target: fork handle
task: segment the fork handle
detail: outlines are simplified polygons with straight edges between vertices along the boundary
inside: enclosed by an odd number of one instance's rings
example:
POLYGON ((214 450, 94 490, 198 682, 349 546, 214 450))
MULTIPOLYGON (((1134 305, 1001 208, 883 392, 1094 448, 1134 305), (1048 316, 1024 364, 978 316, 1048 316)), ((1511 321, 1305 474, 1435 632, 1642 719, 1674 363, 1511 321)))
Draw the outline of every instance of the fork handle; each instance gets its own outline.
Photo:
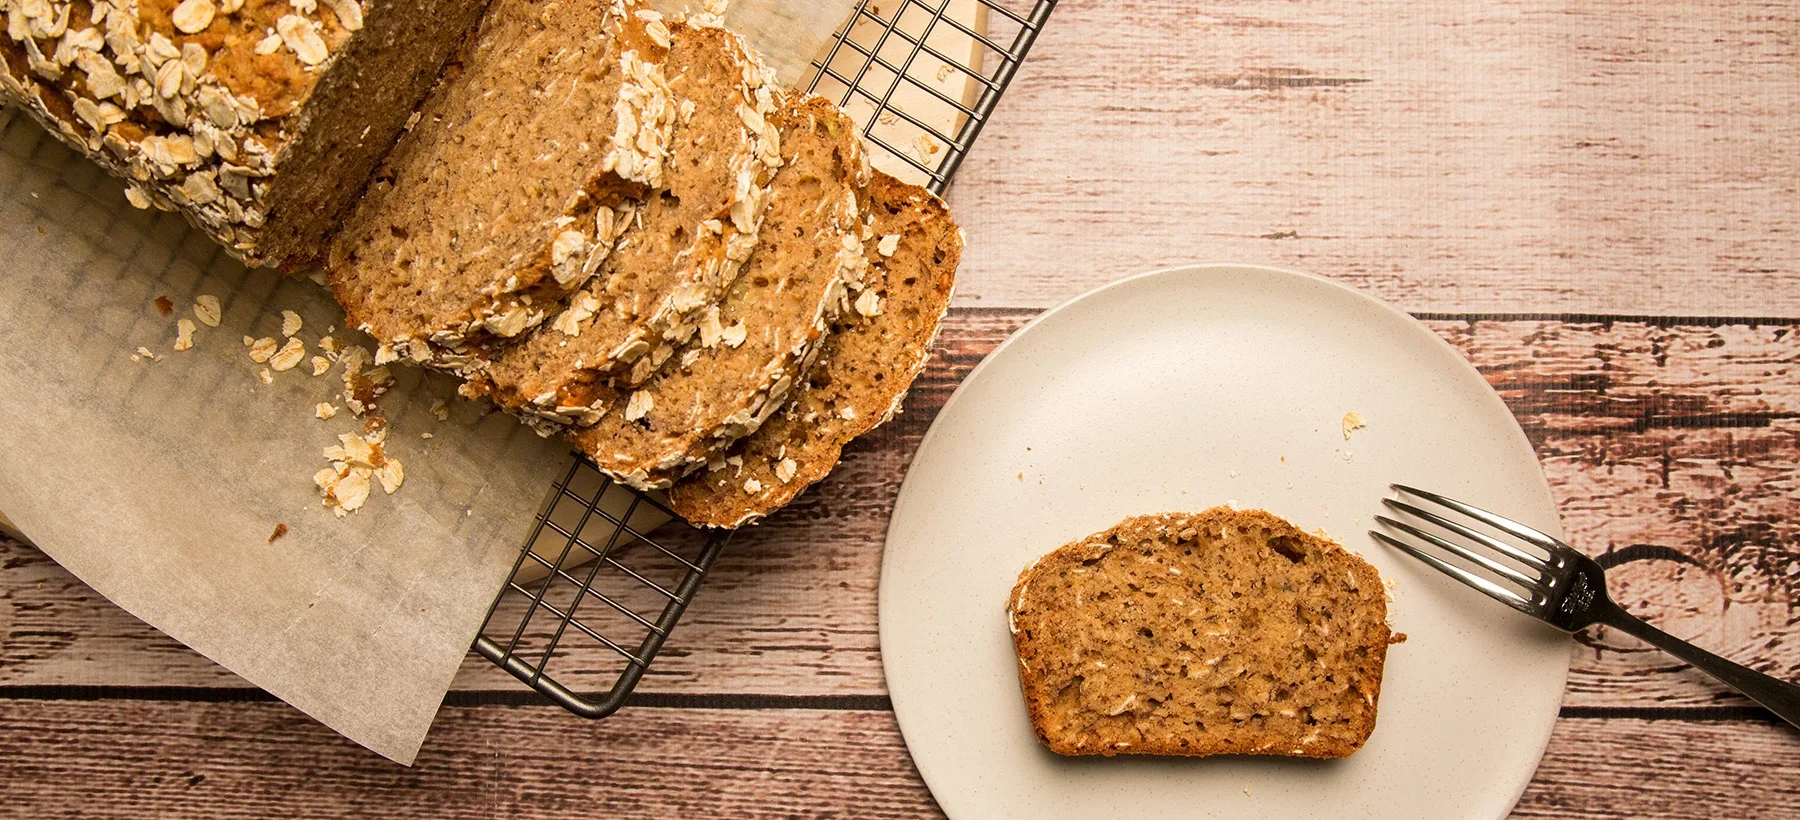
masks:
POLYGON ((1800 686, 1756 671, 1692 645, 1646 623, 1613 603, 1598 621, 1622 630, 1683 660, 1723 682, 1771 711, 1789 723, 1800 728, 1800 686))

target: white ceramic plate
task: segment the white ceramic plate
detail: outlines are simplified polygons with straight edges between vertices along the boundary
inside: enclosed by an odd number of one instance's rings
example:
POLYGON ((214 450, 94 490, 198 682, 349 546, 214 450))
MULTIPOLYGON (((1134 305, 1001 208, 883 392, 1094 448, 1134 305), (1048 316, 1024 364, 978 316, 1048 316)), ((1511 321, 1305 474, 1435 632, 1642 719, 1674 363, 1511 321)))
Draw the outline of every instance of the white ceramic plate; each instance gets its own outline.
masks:
POLYGON ((1381 545, 1365 534, 1390 482, 1412 483, 1487 507, 1556 535, 1556 509, 1531 447, 1504 404, 1475 370, 1430 331, 1393 307, 1324 279, 1268 268, 1211 264, 1144 275, 1103 287, 1042 316, 1005 343, 968 377, 937 418, 914 459, 890 525, 879 594, 881 655, 899 724, 921 774, 949 816, 969 820, 1004 818, 1493 818, 1505 817, 1535 770, 1558 712, 1570 653, 1568 639, 1381 545), (1023 704, 1003 605, 1020 569, 1041 553, 1140 513, 1197 510, 1229 501, 1272 511, 1307 529, 1324 528, 1395 582, 1389 620, 1411 638, 1388 653, 1377 727, 1365 748, 1342 762, 1268 758, 1059 758, 1035 741, 1023 704), (1340 420, 1349 410, 1366 414, 1368 426, 1344 440, 1340 420))

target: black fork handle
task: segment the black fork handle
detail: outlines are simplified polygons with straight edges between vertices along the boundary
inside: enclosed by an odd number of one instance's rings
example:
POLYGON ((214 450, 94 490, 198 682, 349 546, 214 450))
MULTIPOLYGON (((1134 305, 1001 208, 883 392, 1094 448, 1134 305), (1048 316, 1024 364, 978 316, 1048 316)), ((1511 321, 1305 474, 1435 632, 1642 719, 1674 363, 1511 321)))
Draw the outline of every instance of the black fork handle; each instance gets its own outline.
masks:
POLYGON ((1709 674, 1765 707, 1790 724, 1800 727, 1800 686, 1759 672, 1696 647, 1640 620, 1614 604, 1595 613, 1599 622, 1622 630, 1672 655, 1709 674))

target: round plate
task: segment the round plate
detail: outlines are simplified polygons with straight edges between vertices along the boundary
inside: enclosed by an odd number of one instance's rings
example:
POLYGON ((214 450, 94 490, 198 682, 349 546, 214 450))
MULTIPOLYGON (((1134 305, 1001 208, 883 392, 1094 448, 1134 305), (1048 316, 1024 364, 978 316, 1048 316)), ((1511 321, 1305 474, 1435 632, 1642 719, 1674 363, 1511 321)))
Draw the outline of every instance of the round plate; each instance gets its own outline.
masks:
POLYGON ((888 534, 879 594, 881 655, 899 724, 921 775, 952 818, 1393 818, 1503 818, 1530 780, 1557 717, 1570 654, 1567 638, 1374 541, 1366 533, 1392 481, 1443 492, 1560 536, 1555 506, 1529 442, 1498 395, 1459 354, 1411 317, 1364 294, 1309 275, 1261 267, 1209 265, 1149 273, 1106 286, 1042 315, 995 351, 956 391, 924 438, 899 496, 888 534), (1364 749, 1341 761, 1257 758, 1056 757, 1035 740, 1024 706, 1003 606, 1019 572, 1038 555, 1139 513, 1198 510, 1225 503, 1264 508, 1309 530, 1321 528, 1375 565, 1391 585, 1390 623, 1410 637, 1388 653, 1376 729, 1364 749), (1351 410, 1366 415, 1368 425, 1345 439, 1340 421, 1351 410))

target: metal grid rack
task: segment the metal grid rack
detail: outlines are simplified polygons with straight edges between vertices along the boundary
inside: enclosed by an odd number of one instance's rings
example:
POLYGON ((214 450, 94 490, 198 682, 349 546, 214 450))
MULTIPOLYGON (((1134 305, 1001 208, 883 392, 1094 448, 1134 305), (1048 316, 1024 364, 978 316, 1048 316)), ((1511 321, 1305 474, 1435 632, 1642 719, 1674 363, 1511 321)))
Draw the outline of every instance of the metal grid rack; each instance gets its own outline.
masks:
MULTIPOLYGON (((731 532, 702 530, 680 519, 656 498, 613 482, 577 456, 544 503, 507 583, 495 600, 473 649, 481 655, 576 715, 597 719, 618 710, 642 678, 730 539, 731 532), (566 663, 553 678, 550 666, 572 654, 581 654, 582 664, 566 663), (575 641, 605 648, 597 656, 573 651, 575 641), (593 668, 595 656, 614 658, 616 662, 593 668)), ((942 195, 1053 9, 1056 0, 859 0, 854 13, 839 31, 806 90, 832 99, 860 124, 875 166, 942 195)))

